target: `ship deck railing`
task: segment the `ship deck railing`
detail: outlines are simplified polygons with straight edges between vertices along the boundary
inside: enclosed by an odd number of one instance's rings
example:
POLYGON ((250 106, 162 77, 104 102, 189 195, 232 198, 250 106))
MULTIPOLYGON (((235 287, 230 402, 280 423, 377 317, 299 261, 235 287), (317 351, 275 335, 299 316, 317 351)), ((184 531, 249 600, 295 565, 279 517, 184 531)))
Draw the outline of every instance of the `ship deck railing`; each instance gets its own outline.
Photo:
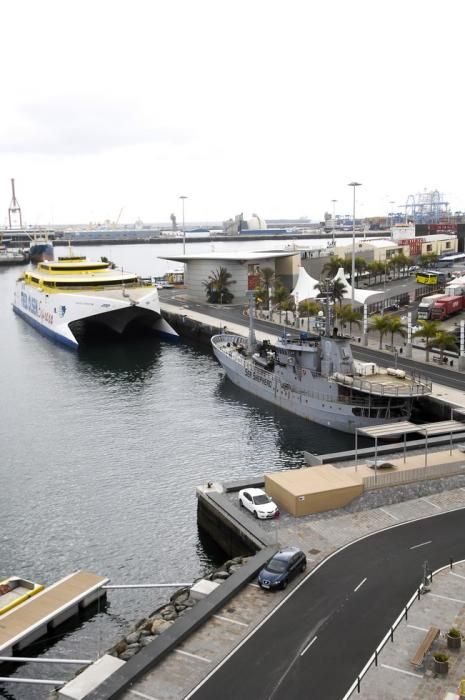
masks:
MULTIPOLYGON (((412 373, 413 376, 407 378, 408 384, 396 384, 393 377, 386 375, 389 381, 385 383, 381 382, 371 382, 364 377, 355 377, 347 375, 339 380, 325 377, 315 371, 312 375, 316 378, 324 378, 351 389, 364 392, 370 395, 370 407, 374 409, 386 407, 384 403, 376 404, 376 398, 409 398, 429 394, 432 389, 432 383, 430 379, 417 373, 412 373)), ((274 373, 263 368, 238 352, 238 346, 245 349, 243 342, 237 342, 239 337, 234 335, 225 335, 224 340, 231 343, 230 347, 222 344, 220 348, 223 353, 229 356, 241 366, 264 378, 275 379, 274 373)), ((308 389, 301 391, 281 383, 280 390, 288 395, 293 394, 301 401, 303 396, 327 402, 347 404, 363 407, 367 407, 367 399, 340 395, 336 396, 308 389)))
POLYGON ((28 281, 30 285, 46 290, 51 290, 58 293, 58 292, 79 291, 83 292, 87 291, 92 292, 118 290, 129 290, 134 289, 154 287, 153 283, 142 280, 134 283, 121 282, 112 284, 98 283, 92 285, 68 284, 59 283, 58 287, 54 282, 43 282, 35 283, 28 281))

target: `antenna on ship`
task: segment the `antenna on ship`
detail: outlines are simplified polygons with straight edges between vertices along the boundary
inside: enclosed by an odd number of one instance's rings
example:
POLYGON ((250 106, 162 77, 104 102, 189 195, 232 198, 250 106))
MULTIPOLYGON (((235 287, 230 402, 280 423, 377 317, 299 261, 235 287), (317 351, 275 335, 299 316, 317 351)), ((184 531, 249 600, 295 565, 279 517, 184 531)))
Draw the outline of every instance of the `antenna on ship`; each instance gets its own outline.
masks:
POLYGON ((325 296, 325 335, 329 337, 332 333, 332 311, 330 303, 332 297, 333 287, 333 282, 329 278, 325 278, 322 283, 322 291, 325 296))
POLYGON ((247 292, 246 294, 249 300, 249 325, 248 348, 248 354, 252 355, 255 351, 257 344, 254 327, 255 301, 255 291, 252 290, 247 292))

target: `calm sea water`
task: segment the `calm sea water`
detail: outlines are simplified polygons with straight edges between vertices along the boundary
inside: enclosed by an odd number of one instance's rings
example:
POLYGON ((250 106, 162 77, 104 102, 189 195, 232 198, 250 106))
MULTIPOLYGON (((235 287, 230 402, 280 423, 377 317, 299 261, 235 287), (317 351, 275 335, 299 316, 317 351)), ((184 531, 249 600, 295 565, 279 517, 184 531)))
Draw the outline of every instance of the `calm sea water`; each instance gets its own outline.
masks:
MULTIPOLYGON (((301 466, 303 450, 322 452, 353 447, 353 438, 298 419, 236 389, 222 374, 209 348, 184 341, 175 345, 152 338, 117 344, 102 344, 74 353, 49 341, 12 312, 11 305, 14 283, 22 268, 0 268, 1 387, 0 400, 0 519, 0 580, 14 573, 48 585, 81 567, 109 577, 115 583, 191 581, 225 558, 197 529, 195 486, 210 480, 224 480, 301 466)), ((110 591, 104 609, 95 609, 78 624, 74 623, 50 641, 31 648, 28 652, 63 658, 95 658, 122 636, 132 624, 168 599, 167 591, 110 591)), ((161 246, 148 245, 78 248, 92 259, 105 254, 125 269, 147 275, 159 275, 178 265, 156 258, 181 252, 181 244, 161 246)), ((0 684, 0 697, 13 700, 46 699, 49 690, 25 685, 0 684)), ((69 678, 70 668, 28 664, 11 675, 36 678, 69 678)), ((237 244, 216 243, 215 249, 237 249, 237 244)), ((197 244, 195 252, 211 251, 211 244, 197 244)), ((270 247, 270 243, 260 241, 254 249, 270 247)))

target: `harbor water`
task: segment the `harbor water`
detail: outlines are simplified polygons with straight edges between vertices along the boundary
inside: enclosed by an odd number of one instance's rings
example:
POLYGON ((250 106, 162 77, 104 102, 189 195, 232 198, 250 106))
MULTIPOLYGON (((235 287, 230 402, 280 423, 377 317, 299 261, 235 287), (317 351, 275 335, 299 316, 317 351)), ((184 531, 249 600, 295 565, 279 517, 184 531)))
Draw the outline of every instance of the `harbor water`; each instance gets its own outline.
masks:
MULTIPOLYGON (((1 484, 0 579, 15 574, 48 585, 78 569, 86 569, 110 577, 113 584, 188 582, 221 563, 225 556, 197 530, 195 486, 210 480, 228 480, 302 466, 303 451, 324 452, 353 448, 353 437, 299 419, 240 391, 225 379, 208 346, 184 340, 175 345, 152 337, 121 343, 104 342, 73 352, 51 342, 13 313, 11 306, 14 284, 21 268, 0 268, 1 384, 0 404, 1 484)), ((26 653, 65 658, 96 658, 127 632, 137 619, 144 617, 168 599, 169 590, 109 591, 107 602, 44 643, 35 644, 26 653)), ((156 277, 179 265, 156 257, 182 252, 182 244, 84 247, 76 250, 92 259, 104 255, 126 270, 156 277)), ((67 667, 26 664, 11 673, 12 677, 69 678, 73 672, 67 667)), ((0 683, 0 697, 14 700, 47 699, 49 688, 0 683)), ((199 253, 212 250, 212 244, 190 243, 188 249, 199 253)), ((215 243, 215 249, 238 250, 238 243, 215 243)), ((277 247, 277 243, 259 241, 253 249, 277 247)))

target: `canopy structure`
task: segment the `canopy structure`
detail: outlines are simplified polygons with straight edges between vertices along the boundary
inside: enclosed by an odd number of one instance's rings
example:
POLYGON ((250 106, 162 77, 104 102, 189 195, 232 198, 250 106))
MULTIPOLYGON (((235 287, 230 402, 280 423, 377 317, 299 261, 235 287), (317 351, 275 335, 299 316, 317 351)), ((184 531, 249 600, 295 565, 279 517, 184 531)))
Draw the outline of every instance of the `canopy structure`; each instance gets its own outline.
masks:
MULTIPOLYGON (((355 288, 354 291, 354 301, 360 304, 364 305, 369 297, 383 292, 380 290, 363 290, 355 288)), ((344 268, 340 267, 333 281, 339 280, 345 285, 346 289, 343 296, 344 299, 352 299, 352 286, 348 282, 344 272, 344 268)))
MULTIPOLYGON (((297 303, 307 299, 315 299, 320 292, 319 286, 320 282, 309 275, 305 268, 300 267, 298 280, 294 288, 291 293, 294 297, 297 303)), ((382 293, 380 290, 363 290, 355 288, 354 298, 355 302, 362 305, 366 303, 367 299, 371 296, 382 293)), ((345 285, 346 289, 342 298, 352 300, 352 287, 347 281, 343 268, 340 267, 333 281, 339 280, 345 285)))
POLYGON ((320 284, 319 281, 311 277, 307 272, 304 267, 301 266, 299 270, 299 276, 296 285, 290 294, 295 297, 296 304, 306 299, 315 299, 320 291, 316 286, 320 284))
POLYGON ((398 435, 404 435, 404 464, 406 460, 406 434, 417 432, 425 437, 425 468, 427 465, 428 443, 428 436, 450 434, 450 454, 452 454, 452 433, 465 432, 465 423, 460 421, 452 420, 441 421, 424 424, 415 424, 409 421, 403 421, 396 423, 357 428, 355 434, 355 461, 357 466, 358 456, 358 433, 367 437, 375 438, 375 456, 374 465, 376 469, 378 463, 377 456, 377 444, 378 438, 394 437, 398 435))

